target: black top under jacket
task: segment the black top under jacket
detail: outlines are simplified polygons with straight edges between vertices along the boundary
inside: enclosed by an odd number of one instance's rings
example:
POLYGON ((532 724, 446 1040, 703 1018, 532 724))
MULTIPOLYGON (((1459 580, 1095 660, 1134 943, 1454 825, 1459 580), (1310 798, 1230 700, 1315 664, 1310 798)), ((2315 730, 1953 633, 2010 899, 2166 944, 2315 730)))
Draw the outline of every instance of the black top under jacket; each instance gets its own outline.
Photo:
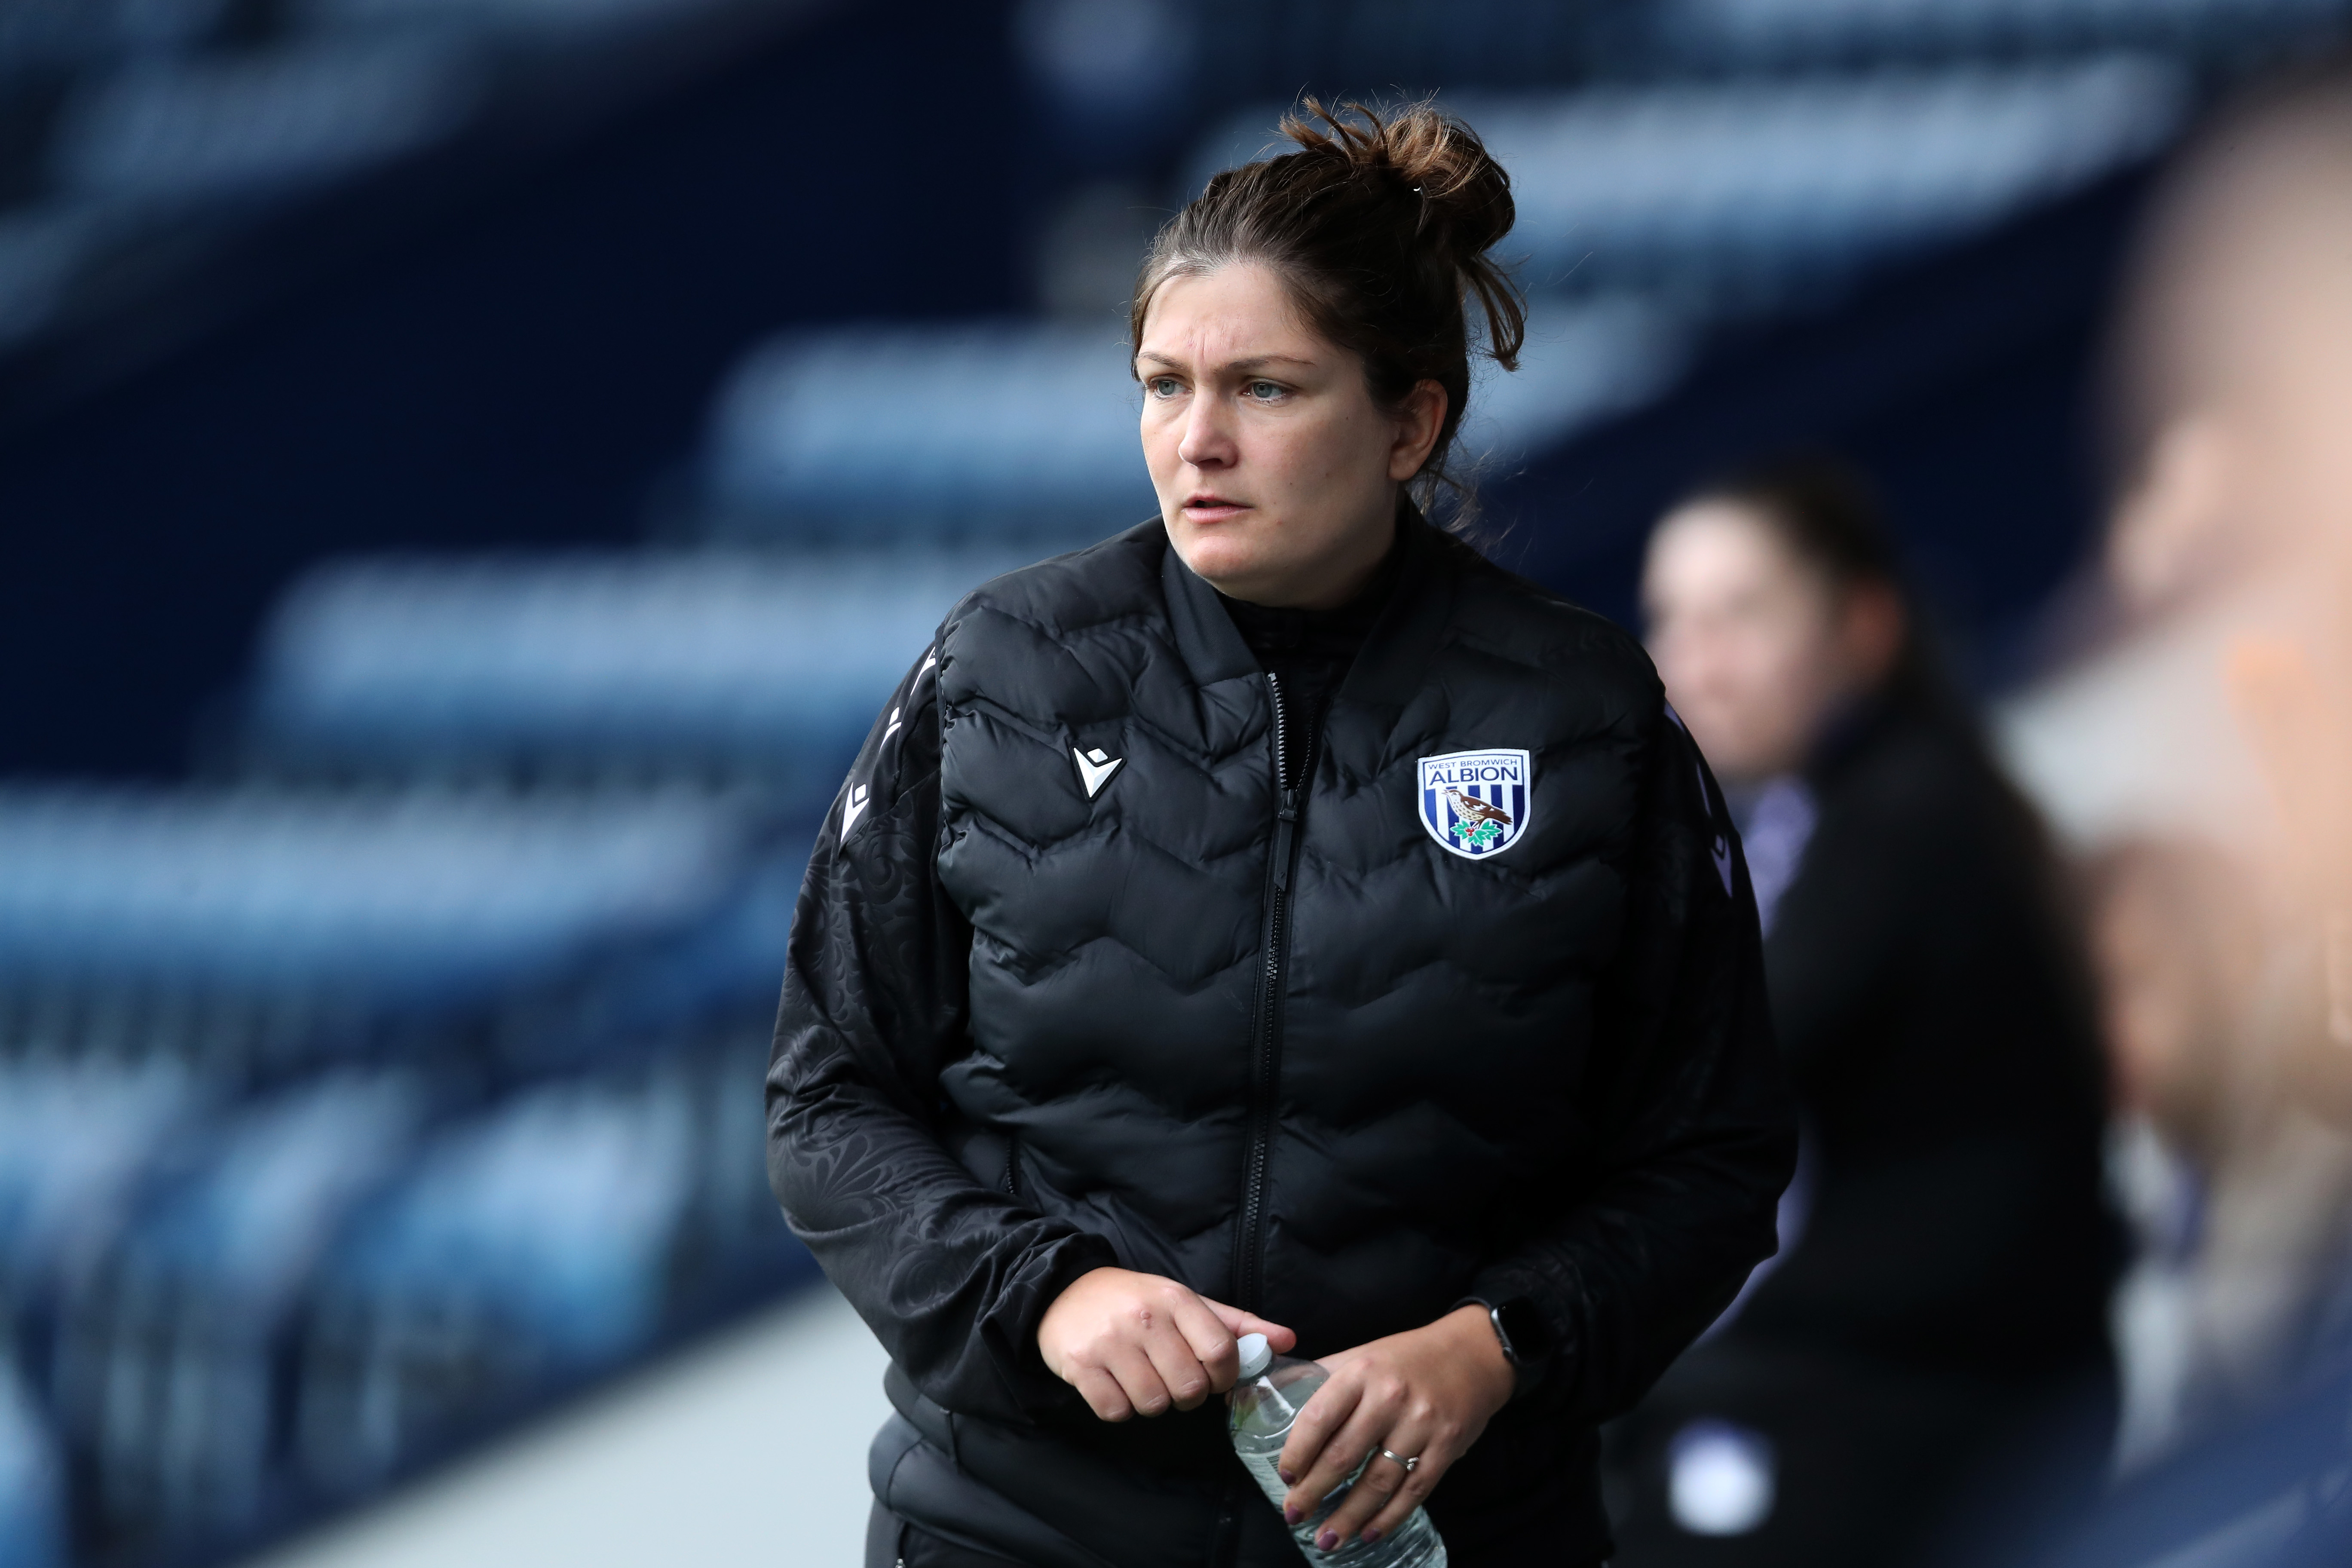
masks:
POLYGON ((2103 1199, 2104 1072, 2086 970, 2063 913, 2052 858, 2032 811, 2000 774, 1966 721, 1923 701, 1883 700, 1842 727, 1808 772, 1818 803, 1817 824, 1765 945, 1778 1035, 1818 1156, 1814 1206, 1801 1238, 1757 1289, 1735 1331, 1936 1373, 2033 1386, 2105 1357, 2107 1295, 2121 1257, 2120 1236, 2103 1199))
POLYGON ((1159 522, 987 584, 954 608, 877 721, 818 840, 797 910, 768 1088, 771 1181, 791 1224, 893 1356, 892 1397, 912 1424, 876 1469, 944 1470, 981 1485, 969 1508, 936 1487, 919 1523, 987 1545, 1001 1500, 1073 1544, 1058 1560, 1146 1568, 1297 1562, 1295 1549, 1227 1447, 1222 1407, 1107 1425, 1042 1366, 1034 1334, 1047 1305, 1082 1272, 1108 1264, 1162 1275, 1293 1327, 1309 1357, 1429 1323, 1466 1296, 1533 1301, 1559 1347, 1545 1378, 1498 1415, 1430 1502, 1456 1564, 1595 1562, 1609 1550, 1593 1458, 1595 1424, 1633 1404, 1774 1247, 1773 1206, 1794 1163, 1793 1123, 1766 1012, 1753 899, 1724 803, 1634 640, 1407 515, 1389 599, 1287 777, 1275 689, 1210 586, 1181 563, 1159 522), (1532 775, 1498 848, 1465 855, 1429 827, 1423 759, 1523 750, 1532 775))

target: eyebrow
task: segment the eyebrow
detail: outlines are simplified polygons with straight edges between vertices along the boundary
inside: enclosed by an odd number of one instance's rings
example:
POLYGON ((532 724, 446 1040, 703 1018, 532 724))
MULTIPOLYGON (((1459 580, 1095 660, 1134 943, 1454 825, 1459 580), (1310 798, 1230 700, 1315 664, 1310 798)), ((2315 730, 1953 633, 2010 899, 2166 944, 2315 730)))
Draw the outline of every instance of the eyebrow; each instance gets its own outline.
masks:
MULTIPOLYGON (((1264 354, 1230 362, 1213 368, 1229 373, 1245 373, 1270 365, 1284 364, 1311 367, 1317 363, 1305 358, 1277 354, 1264 354)), ((1181 368, 1180 362, 1156 352, 1143 351, 1136 356, 1140 361, 1150 361, 1174 368, 1181 368)))

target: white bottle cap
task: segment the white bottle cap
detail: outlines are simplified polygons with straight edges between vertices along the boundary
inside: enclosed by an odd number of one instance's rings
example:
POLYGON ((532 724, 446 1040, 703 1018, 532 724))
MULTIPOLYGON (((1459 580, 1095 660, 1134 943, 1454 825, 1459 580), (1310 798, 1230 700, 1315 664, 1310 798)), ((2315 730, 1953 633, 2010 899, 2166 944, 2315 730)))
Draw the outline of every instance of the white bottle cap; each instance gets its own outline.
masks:
POLYGON ((1265 1336, 1260 1333, 1251 1333, 1241 1336, 1237 1342, 1240 1358, 1239 1376, 1244 1379, 1255 1379, 1264 1374, 1270 1366, 1273 1356, 1265 1336))

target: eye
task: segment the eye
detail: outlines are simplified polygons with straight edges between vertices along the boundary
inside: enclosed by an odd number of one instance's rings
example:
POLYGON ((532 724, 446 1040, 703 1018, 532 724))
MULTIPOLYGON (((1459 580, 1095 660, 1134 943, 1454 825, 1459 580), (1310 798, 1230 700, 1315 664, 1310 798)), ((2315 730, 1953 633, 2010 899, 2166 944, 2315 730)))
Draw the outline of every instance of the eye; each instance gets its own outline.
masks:
POLYGON ((1286 389, 1279 384, 1265 380, 1255 380, 1247 384, 1246 392, 1247 395, 1257 401, 1276 401, 1285 395, 1286 389))
POLYGON ((1156 376, 1149 380, 1146 384, 1151 395, 1156 397, 1169 398, 1178 395, 1181 391, 1180 382, 1170 376, 1156 376))

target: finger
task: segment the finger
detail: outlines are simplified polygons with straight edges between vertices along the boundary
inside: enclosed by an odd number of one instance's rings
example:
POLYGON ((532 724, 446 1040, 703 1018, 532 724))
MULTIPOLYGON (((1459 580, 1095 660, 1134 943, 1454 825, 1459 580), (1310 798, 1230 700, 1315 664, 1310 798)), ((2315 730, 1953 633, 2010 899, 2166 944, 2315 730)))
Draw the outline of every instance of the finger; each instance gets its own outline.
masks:
POLYGON ((1227 1331, 1236 1337, 1252 1332, 1266 1335, 1270 1348, 1279 1353, 1286 1353, 1296 1348, 1297 1335, 1291 1329, 1259 1317, 1255 1314, 1204 1297, 1199 1297, 1200 1301, 1222 1321, 1227 1331))
POLYGON ((1211 1389, 1220 1394, 1231 1388, 1238 1378, 1239 1362, 1237 1340, 1205 1300, 1196 1297, 1179 1303, 1172 1316, 1177 1331, 1181 1334, 1196 1361, 1208 1374, 1211 1389))
POLYGON ((1277 1472, 1293 1489, 1286 1501, 1301 1518, 1320 1501, 1320 1492, 1310 1499, 1300 1491, 1301 1485, 1322 1455, 1333 1433, 1346 1423, 1361 1394, 1359 1380, 1342 1375, 1334 1377, 1314 1394, 1297 1417, 1277 1462, 1277 1472))
MULTIPOLYGON (((1414 1510, 1423 1502, 1461 1452, 1448 1444, 1433 1443, 1421 1451, 1417 1465, 1369 1525, 1357 1528, 1356 1533, 1367 1542, 1383 1539, 1401 1528, 1414 1510)), ((1389 1460, 1376 1458, 1374 1468, 1396 1468, 1389 1460)), ((1413 1451, 1392 1444, 1383 1445, 1410 1457, 1413 1451)))
POLYGON ((1406 1420, 1371 1440, 1370 1462, 1354 1488, 1324 1526, 1336 1543, 1359 1538, 1367 1528, 1378 1528, 1384 1536, 1404 1520, 1435 1481, 1435 1436, 1426 1423, 1406 1420), (1385 1451, 1418 1461, 1409 1472, 1402 1464, 1383 1456, 1385 1451))
MULTIPOLYGON (((1395 1424, 1392 1412, 1379 1408, 1369 1396, 1330 1441, 1312 1470, 1304 1477, 1296 1491, 1320 1499, 1304 1510, 1309 1518, 1377 1452, 1381 1438, 1395 1424)), ((1364 1468, 1338 1509, 1323 1522, 1317 1541, 1320 1549, 1329 1550, 1379 1510, 1401 1485, 1400 1468, 1381 1461, 1364 1468)))
POLYGON ((1360 1378, 1335 1377, 1325 1391, 1344 1382, 1353 1386, 1354 1396, 1343 1419, 1334 1420, 1325 1441, 1313 1461, 1299 1472, 1291 1494, 1304 1516, 1312 1516, 1349 1477, 1373 1449, 1373 1440, 1397 1423, 1394 1394, 1360 1378))
MULTIPOLYGON (((1212 1374, 1196 1355, 1187 1337, 1171 1320, 1163 1318, 1144 1336, 1141 1348, 1175 1408, 1189 1410, 1198 1407, 1209 1394, 1212 1374)), ((1160 1411, 1146 1409, 1146 1415, 1157 1415, 1160 1411)))
POLYGON ((1100 1366, 1080 1367, 1069 1380, 1097 1417, 1108 1422, 1124 1422, 1134 1415, 1134 1408, 1117 1379, 1100 1366))
POLYGON ((1114 1377, 1137 1414, 1149 1417, 1163 1414, 1172 1402, 1171 1394, 1150 1358, 1142 1348, 1131 1343, 1123 1343, 1108 1349, 1101 1359, 1104 1368, 1114 1377))

